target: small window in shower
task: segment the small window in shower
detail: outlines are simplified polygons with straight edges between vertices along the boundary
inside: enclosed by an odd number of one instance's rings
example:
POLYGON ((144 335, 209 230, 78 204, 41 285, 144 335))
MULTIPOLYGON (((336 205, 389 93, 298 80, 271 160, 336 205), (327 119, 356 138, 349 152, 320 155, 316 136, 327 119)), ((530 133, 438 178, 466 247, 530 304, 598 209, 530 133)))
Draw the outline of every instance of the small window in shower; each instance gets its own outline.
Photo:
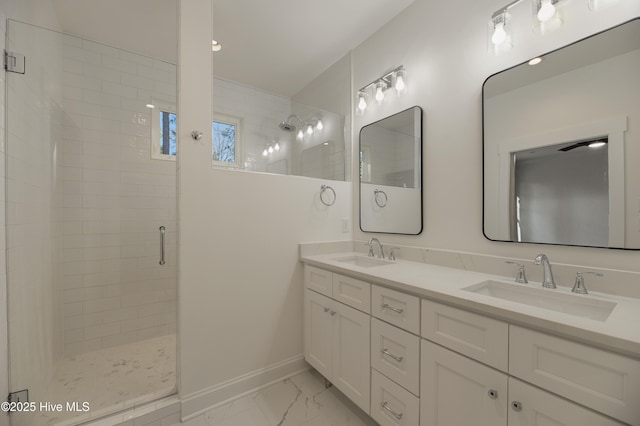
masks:
POLYGON ((177 117, 174 105, 154 100, 153 104, 149 104, 148 107, 151 108, 151 126, 152 130, 151 141, 151 149, 152 159, 167 160, 175 161, 177 149, 177 117))
POLYGON ((241 145, 241 120, 240 118, 219 114, 214 114, 212 126, 212 162, 213 166, 230 167, 241 167, 241 155, 240 151, 241 145))

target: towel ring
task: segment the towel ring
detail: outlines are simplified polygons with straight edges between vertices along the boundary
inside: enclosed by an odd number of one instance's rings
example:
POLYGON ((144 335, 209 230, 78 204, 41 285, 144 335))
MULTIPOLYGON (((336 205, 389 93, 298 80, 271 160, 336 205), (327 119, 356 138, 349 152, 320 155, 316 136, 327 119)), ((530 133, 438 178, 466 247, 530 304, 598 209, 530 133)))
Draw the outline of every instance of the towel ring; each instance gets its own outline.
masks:
POLYGON ((336 195, 335 191, 331 186, 325 185, 321 185, 320 198, 321 202, 325 205, 327 206, 331 206, 335 203, 336 199, 336 195), (333 194, 333 198, 331 202, 326 202, 323 196, 324 195, 326 190, 330 190, 333 194))
POLYGON ((387 194, 383 191, 376 188, 374 190, 374 198, 375 202, 379 207, 383 208, 387 205, 388 199, 387 194), (384 197, 384 201, 380 201, 381 197, 379 198, 380 193, 384 197))

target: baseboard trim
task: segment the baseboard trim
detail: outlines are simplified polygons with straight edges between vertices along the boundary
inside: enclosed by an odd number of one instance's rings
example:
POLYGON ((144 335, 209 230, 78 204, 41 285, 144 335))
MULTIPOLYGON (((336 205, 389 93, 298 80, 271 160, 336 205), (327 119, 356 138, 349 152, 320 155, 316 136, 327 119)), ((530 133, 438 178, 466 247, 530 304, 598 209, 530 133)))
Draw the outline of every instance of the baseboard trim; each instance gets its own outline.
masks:
POLYGON ((182 422, 187 421, 215 407, 234 400, 259 390, 274 383, 285 379, 308 369, 309 365, 305 362, 303 356, 300 355, 272 365, 246 374, 197 392, 184 396, 181 400, 181 406, 182 422))

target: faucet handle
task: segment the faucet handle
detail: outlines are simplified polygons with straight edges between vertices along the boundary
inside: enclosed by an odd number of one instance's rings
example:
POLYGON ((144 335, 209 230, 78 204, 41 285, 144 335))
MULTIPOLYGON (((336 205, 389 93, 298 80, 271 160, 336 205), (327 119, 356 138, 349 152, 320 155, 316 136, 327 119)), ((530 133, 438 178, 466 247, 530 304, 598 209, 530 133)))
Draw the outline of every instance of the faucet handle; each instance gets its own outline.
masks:
POLYGON ((574 285, 571 291, 575 293, 582 294, 589 294, 584 284, 584 279, 583 274, 589 274, 601 277, 605 276, 601 273, 586 271, 584 272, 580 271, 576 273, 576 277, 574 285))
POLYGON ((505 261, 505 263, 509 264, 513 264, 518 266, 518 269, 516 275, 515 282, 520 283, 528 283, 525 272, 525 266, 522 264, 517 262, 511 261, 505 261))
POLYGON ((400 250, 400 248, 398 247, 390 247, 389 253, 388 255, 388 259, 392 261, 396 261, 397 260, 395 252, 400 250))
POLYGON ((365 246, 366 244, 369 248, 368 257, 374 257, 373 245, 372 244, 370 240, 368 243, 364 243, 365 246))

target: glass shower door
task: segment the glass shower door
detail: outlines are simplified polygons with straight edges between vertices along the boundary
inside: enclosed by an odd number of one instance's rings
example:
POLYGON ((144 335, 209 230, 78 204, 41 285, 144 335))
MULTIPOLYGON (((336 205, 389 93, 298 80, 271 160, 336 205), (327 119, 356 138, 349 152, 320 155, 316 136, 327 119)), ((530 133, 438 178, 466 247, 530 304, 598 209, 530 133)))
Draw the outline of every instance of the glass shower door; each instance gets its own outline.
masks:
MULTIPOLYGON (((176 106, 176 66, 159 60, 11 20, 7 27, 7 50, 25 55, 25 74, 6 73, 7 120, 6 177, 7 198, 6 207, 10 392, 28 390, 28 400, 35 403, 34 413, 11 413, 12 425, 77 423, 175 393, 176 257, 176 203, 175 158, 152 159, 156 120, 153 102, 176 106), (165 262, 160 264, 160 226, 164 226, 165 262)), ((14 397, 26 398, 24 392, 14 397)))

